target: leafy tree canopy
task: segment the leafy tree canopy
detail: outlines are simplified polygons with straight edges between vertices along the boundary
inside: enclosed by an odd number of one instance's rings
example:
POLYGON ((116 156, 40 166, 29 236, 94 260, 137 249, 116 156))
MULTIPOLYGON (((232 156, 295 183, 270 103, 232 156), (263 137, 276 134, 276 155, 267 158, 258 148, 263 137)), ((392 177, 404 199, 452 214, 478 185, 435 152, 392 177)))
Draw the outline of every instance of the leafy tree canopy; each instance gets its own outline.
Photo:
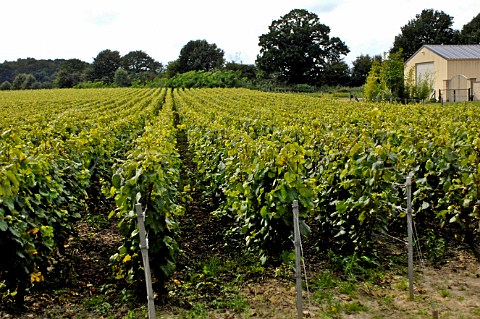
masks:
POLYGON ((477 16, 473 18, 470 22, 464 25, 461 31, 460 36, 460 40, 462 44, 480 44, 480 14, 477 15, 477 16))
POLYGON ((119 51, 113 51, 108 49, 100 52, 94 60, 92 66, 90 77, 91 81, 102 81, 107 84, 113 83, 115 71, 121 66, 122 60, 119 51))
POLYGON ((50 83, 54 81, 55 75, 59 68, 59 67, 64 60, 62 59, 48 60, 37 60, 33 58, 28 58, 24 59, 18 59, 15 61, 5 61, 2 63, 0 63, 0 83, 6 81, 13 82, 17 74, 31 74, 35 77, 38 82, 46 82, 50 83))
POLYGON ((1 83, 0 86, 0 90, 10 90, 12 88, 12 84, 8 81, 5 81, 1 83))
POLYGON ((149 72, 154 72, 158 73, 162 71, 162 67, 163 67, 161 63, 156 61, 146 53, 140 50, 132 51, 122 57, 122 62, 123 68, 127 71, 136 73, 149 72))
POLYGON ((225 70, 236 71, 240 71, 242 76, 243 77, 247 78, 249 80, 255 80, 256 78, 256 72, 257 70, 255 65, 244 64, 240 64, 235 62, 227 62, 225 66, 225 70))
POLYGON ((171 78, 180 73, 180 62, 178 59, 173 61, 168 62, 166 68, 165 72, 165 76, 168 78, 171 78))
POLYGON ((416 18, 409 21, 406 25, 401 28, 401 33, 395 37, 394 43, 390 51, 391 53, 398 52, 401 48, 403 51, 402 58, 407 59, 415 53, 422 45, 429 44, 457 44, 459 41, 459 31, 452 29, 453 18, 444 12, 431 9, 424 9, 421 13, 416 15, 416 18))
POLYGON ((60 66, 55 78, 55 83, 57 87, 64 88, 71 88, 84 80, 86 70, 89 66, 89 64, 78 59, 71 59, 63 62, 60 66))
POLYGON ((349 51, 348 47, 337 37, 329 37, 330 28, 320 22, 317 15, 302 9, 294 9, 278 20, 273 21, 269 28, 269 32, 260 36, 259 39, 260 53, 257 57, 256 61, 258 68, 268 74, 277 74, 279 80, 292 84, 298 84, 302 83, 311 84, 315 84, 324 70, 327 66, 341 60, 342 55, 346 55, 349 51))
POLYGON ((178 73, 182 73, 190 71, 202 71, 211 72, 223 66, 225 62, 224 55, 224 51, 218 48, 216 44, 210 44, 205 40, 191 40, 181 50, 178 61, 178 73))
MULTIPOLYGON (((163 69, 163 65, 159 62, 156 61, 146 53, 142 51, 138 50, 139 51, 132 51, 122 57, 122 62, 123 68, 127 73, 129 77, 130 81, 137 81, 143 84, 154 79, 163 69)), ((125 85, 125 82, 122 82, 123 86, 125 85)), ((123 73, 121 73, 123 77, 123 73)))
POLYGON ((379 55, 372 57, 368 55, 364 55, 362 54, 355 59, 352 63, 351 76, 351 86, 356 87, 362 86, 365 82, 372 65, 375 60, 382 61, 382 57, 379 55))
POLYGON ((131 86, 131 81, 128 75, 128 72, 122 68, 118 68, 115 73, 114 78, 114 82, 116 86, 121 87, 127 87, 131 86))
POLYGON ((399 98, 403 98, 405 94, 404 63, 401 49, 397 52, 391 53, 381 61, 377 59, 374 59, 370 70, 368 74, 364 88, 364 95, 367 100, 386 100, 392 98, 396 99, 399 98))
POLYGON ((320 79, 318 79, 318 84, 332 86, 348 86, 350 81, 350 70, 348 64, 343 61, 335 61, 328 64, 323 71, 320 79))
POLYGON ((12 88, 16 90, 22 89, 23 83, 25 82, 27 78, 27 74, 23 73, 21 73, 16 75, 14 80, 12 84, 12 88))

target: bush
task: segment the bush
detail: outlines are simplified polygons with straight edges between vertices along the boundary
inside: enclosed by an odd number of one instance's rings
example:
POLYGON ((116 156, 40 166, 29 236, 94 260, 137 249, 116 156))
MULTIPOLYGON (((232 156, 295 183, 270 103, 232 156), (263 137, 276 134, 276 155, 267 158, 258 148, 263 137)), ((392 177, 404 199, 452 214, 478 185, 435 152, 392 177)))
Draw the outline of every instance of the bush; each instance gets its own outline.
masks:
POLYGON ((241 71, 217 71, 213 72, 197 71, 189 71, 189 72, 178 74, 166 81, 165 86, 175 88, 195 88, 206 87, 210 88, 217 87, 236 87, 243 86, 245 80, 241 76, 241 71))
POLYGON ((101 81, 97 81, 93 82, 87 81, 89 82, 82 82, 74 86, 74 88, 78 89, 95 88, 106 88, 110 86, 101 81))
POLYGON ((294 86, 294 91, 301 92, 313 92, 315 91, 315 87, 312 86, 307 84, 298 84, 294 86))
POLYGON ((4 81, 4 82, 0 84, 0 90, 11 90, 12 88, 12 84, 8 81, 4 81))

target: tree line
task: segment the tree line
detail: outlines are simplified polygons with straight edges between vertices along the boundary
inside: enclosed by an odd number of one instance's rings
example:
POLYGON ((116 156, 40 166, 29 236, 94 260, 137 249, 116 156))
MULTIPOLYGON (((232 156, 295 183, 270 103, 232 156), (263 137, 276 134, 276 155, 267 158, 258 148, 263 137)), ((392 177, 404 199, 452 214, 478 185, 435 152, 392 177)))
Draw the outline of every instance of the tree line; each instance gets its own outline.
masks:
POLYGON ((330 35, 330 28, 321 22, 317 15, 302 9, 295 9, 271 23, 267 32, 259 37, 260 50, 254 65, 247 65, 233 61, 227 62, 224 56, 224 51, 215 44, 202 40, 191 40, 180 50, 179 58, 164 65, 140 50, 130 52, 123 56, 118 51, 106 49, 100 52, 90 64, 77 59, 37 60, 30 58, 0 64, 0 89, 21 89, 119 86, 167 86, 184 87, 217 86, 276 86, 299 87, 343 86, 358 87, 364 85, 367 92, 376 97, 390 95, 401 97, 406 94, 404 88, 399 89, 399 81, 403 82, 403 71, 400 73, 400 63, 415 53, 423 44, 480 44, 480 13, 460 30, 453 29, 453 18, 444 12, 431 9, 425 9, 401 28, 401 32, 396 36, 388 55, 360 55, 353 62, 350 68, 343 58, 350 52, 349 48, 340 38, 330 35), (397 78, 393 78, 388 69, 393 66, 397 78), (372 73, 369 84, 367 76, 372 73))

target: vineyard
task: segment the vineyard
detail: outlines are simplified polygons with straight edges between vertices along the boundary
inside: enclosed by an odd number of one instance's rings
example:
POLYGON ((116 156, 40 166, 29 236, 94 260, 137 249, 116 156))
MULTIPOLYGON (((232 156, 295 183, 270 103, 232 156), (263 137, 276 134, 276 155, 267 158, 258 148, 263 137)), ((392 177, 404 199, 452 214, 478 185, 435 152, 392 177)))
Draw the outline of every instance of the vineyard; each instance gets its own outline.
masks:
POLYGON ((115 254, 108 257, 112 272, 103 274, 130 284, 141 281, 142 269, 134 206, 139 201, 146 210, 146 225, 149 236, 151 262, 157 291, 162 290, 175 273, 183 238, 187 238, 182 221, 188 220, 192 202, 208 211, 212 223, 223 223, 222 231, 241 242, 237 247, 255 252, 261 265, 277 264, 292 247, 292 202, 299 200, 302 231, 316 252, 338 256, 360 256, 372 266, 384 264, 390 258, 386 253, 385 238, 405 238, 405 182, 407 175, 413 178, 413 209, 420 240, 428 242, 423 253, 432 261, 438 257, 438 242, 454 241, 458 246, 466 245, 480 262, 480 105, 472 103, 445 105, 397 105, 339 101, 296 94, 267 93, 242 89, 203 89, 177 90, 159 89, 107 89, 16 91, 0 93, 0 298, 6 302, 16 301, 20 306, 31 289, 44 281, 59 267, 58 256, 64 254, 69 239, 77 235, 76 224, 88 215, 102 214, 118 225, 118 232, 123 239, 115 254))

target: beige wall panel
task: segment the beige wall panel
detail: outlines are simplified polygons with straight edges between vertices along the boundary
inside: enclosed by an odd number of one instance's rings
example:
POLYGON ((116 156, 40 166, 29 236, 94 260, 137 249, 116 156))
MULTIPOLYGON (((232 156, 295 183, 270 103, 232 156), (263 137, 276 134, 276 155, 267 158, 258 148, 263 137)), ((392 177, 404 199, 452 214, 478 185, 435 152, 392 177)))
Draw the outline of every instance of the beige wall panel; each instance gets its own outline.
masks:
POLYGON ((478 83, 474 83, 473 87, 473 91, 474 99, 475 101, 479 101, 480 99, 480 82, 476 82, 478 83))
POLYGON ((455 76, 459 75, 463 75, 468 78, 475 78, 480 79, 480 60, 450 60, 448 63, 448 70, 447 79, 450 79, 455 76))

